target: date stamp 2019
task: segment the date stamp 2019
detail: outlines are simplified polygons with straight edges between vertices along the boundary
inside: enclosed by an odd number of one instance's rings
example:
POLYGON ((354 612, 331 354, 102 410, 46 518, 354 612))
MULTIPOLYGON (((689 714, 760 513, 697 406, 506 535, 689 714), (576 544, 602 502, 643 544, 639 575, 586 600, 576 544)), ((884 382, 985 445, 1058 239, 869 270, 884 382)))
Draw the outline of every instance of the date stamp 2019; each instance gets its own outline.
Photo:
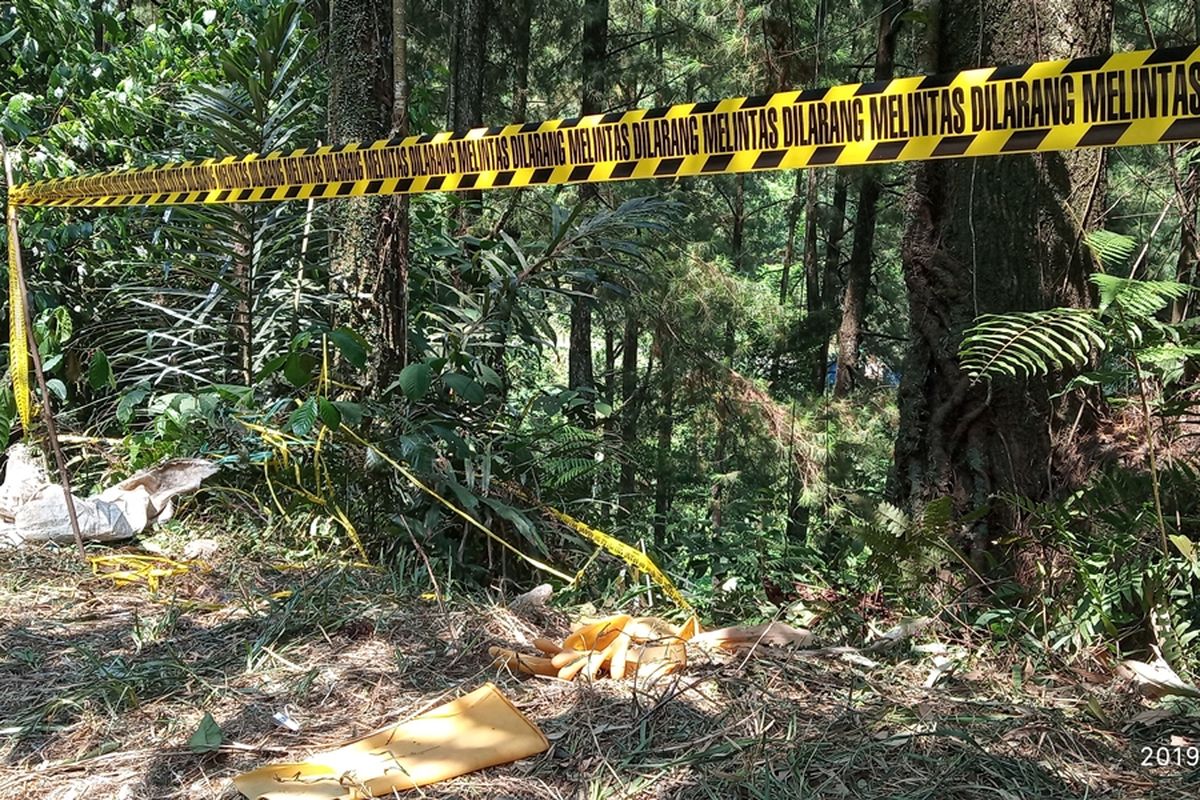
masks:
POLYGON ((1193 767, 1200 766, 1200 745, 1167 745, 1155 746, 1145 745, 1138 748, 1141 756, 1140 766, 1145 767, 1193 767))

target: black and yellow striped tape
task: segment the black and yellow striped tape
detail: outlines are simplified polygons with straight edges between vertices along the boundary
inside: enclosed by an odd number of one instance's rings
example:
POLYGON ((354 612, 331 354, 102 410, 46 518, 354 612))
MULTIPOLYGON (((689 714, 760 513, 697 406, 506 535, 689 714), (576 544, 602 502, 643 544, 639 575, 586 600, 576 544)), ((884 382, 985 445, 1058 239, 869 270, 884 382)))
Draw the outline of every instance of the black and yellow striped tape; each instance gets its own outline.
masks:
POLYGON ((581 183, 1049 151, 1102 146, 1147 145, 1200 139, 1200 46, 1187 46, 890 80, 522 124, 359 143, 176 163, 19 185, 12 189, 12 202, 22 205, 107 207, 133 205, 236 203, 581 183))

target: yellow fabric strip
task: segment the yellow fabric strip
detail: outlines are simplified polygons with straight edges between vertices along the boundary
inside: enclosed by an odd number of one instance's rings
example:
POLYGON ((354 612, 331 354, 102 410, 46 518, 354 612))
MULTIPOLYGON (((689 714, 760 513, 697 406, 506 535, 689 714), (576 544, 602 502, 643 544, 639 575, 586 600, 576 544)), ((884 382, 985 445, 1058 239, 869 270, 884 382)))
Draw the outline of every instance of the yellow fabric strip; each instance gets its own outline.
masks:
POLYGON ((27 311, 25 294, 21 290, 20 262, 18 256, 17 208, 10 202, 5 210, 8 229, 8 249, 9 319, 10 323, 8 360, 17 411, 25 433, 29 433, 32 416, 28 343, 26 332, 27 311))
POLYGON ((100 206, 236 203, 580 183, 1067 150, 1078 148, 1153 144, 1200 140, 1200 46, 1189 46, 970 70, 946 75, 924 76, 631 111, 282 152, 240 155, 115 171, 14 186, 11 200, 22 205, 100 206))

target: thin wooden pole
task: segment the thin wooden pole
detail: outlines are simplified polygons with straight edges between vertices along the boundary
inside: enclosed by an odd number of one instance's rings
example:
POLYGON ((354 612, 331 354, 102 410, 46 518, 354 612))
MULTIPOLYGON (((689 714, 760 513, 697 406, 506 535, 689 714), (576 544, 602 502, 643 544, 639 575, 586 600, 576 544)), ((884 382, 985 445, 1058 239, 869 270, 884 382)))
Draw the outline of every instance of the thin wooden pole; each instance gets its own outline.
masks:
MULTIPOLYGON (((32 321, 32 314, 25 313, 25 332, 34 373, 40 389, 48 438, 54 457, 74 538, 82 559, 87 557, 71 489, 70 479, 59 441, 50 396, 45 379, 32 321)), ((14 262, 9 267, 16 270, 20 292, 27 310, 31 309, 30 296, 25 278, 18 229, 16 207, 10 205, 7 210, 8 233, 13 243, 14 262)), ((3 161, 6 180, 10 191, 14 184, 12 170, 4 144, 0 141, 0 157, 3 161)), ((10 305, 15 300, 10 297, 10 305)))

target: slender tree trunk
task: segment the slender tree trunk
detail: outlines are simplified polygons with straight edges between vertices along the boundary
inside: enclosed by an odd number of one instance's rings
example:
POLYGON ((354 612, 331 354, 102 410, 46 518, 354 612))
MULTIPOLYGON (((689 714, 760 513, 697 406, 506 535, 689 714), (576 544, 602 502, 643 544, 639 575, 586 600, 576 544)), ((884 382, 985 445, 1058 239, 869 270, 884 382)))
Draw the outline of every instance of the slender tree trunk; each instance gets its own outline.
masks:
POLYGON ((621 464, 618 490, 620 506, 628 511, 631 507, 636 487, 636 463, 633 457, 633 451, 637 443, 638 421, 641 402, 638 393, 638 356, 640 329, 640 318, 632 307, 626 310, 622 338, 621 391, 622 406, 620 431, 624 458, 621 464))
MULTIPOLYGON (((1198 238, 1197 217, 1200 204, 1200 146, 1193 143, 1173 150, 1171 158, 1183 155, 1187 167, 1183 175, 1178 178, 1177 190, 1180 196, 1180 249, 1176 265, 1176 280, 1191 286, 1195 284, 1200 266, 1200 242, 1198 238)), ((1179 322, 1190 315, 1195 292, 1189 292, 1186 296, 1175 301, 1172 308, 1172 322, 1179 322)), ((1200 36, 1200 2, 1194 5, 1193 27, 1189 39, 1194 43, 1200 36)))
MULTIPOLYGON (((457 132, 482 126, 483 117, 484 78, 486 63, 486 46, 490 0, 455 0, 455 21, 453 42, 451 128, 457 132)), ((482 194, 478 189, 462 192, 465 203, 455 216, 461 229, 469 226, 478 215, 482 194)))
MULTIPOLYGON (((1180 227, 1180 247, 1176 265, 1176 280, 1194 286, 1200 266, 1200 240, 1198 240, 1197 213, 1200 206, 1200 159, 1196 152, 1196 145, 1191 145, 1185 152, 1191 156, 1189 167, 1182 179, 1179 189, 1181 214, 1180 227)), ((1172 312, 1172 322, 1179 322, 1188 317, 1191 311, 1190 305, 1193 299, 1193 292, 1174 301, 1172 312)))
MULTIPOLYGON (((512 12, 515 16, 512 51, 513 67, 512 71, 513 97, 512 123, 525 123, 527 114, 532 16, 532 0, 513 0, 512 12)), ((511 332, 511 318, 515 299, 513 289, 506 283, 501 287, 497 301, 497 326, 492 338, 493 346, 490 364, 500 377, 502 398, 506 398, 508 389, 507 352, 508 339, 511 332)), ((507 209, 496 223, 494 234, 507 229, 509 219, 516 209, 523 188, 512 191, 508 201, 507 209)))
MULTIPOLYGON (((379 272, 374 285, 374 300, 379 322, 380 340, 373 344, 371 363, 372 383, 376 386, 386 385, 398 369, 407 363, 408 315, 410 255, 410 229, 409 198, 404 194, 388 199, 379 233, 379 272)), ((403 138, 409 134, 408 102, 409 96, 407 61, 407 0, 392 0, 391 28, 392 57, 391 64, 391 100, 390 133, 393 138, 403 138)))
MULTIPOLYGON (((585 116, 600 113, 606 91, 607 39, 609 8, 608 0, 585 0, 583 14, 582 55, 582 82, 581 115, 585 116)), ((592 355, 592 298, 591 287, 577 282, 573 288, 570 316, 570 333, 568 367, 568 387, 576 390, 593 391, 595 386, 592 355)), ((580 423, 589 425, 594 418, 590 406, 581 406, 580 423)), ((585 185, 581 192, 581 203, 597 196, 593 185, 585 185)))
POLYGON ((818 224, 816 212, 818 175, 816 170, 808 170, 805 206, 805 231, 803 256, 805 273, 805 306, 811 329, 816 337, 809 363, 807 384, 814 395, 823 394, 826 379, 828 356, 828 339, 822 317, 826 313, 822 306, 822 295, 817 254, 818 238, 818 224))
MULTIPOLYGON (((380 0, 331 0, 329 7, 328 69, 329 83, 328 138, 335 143, 376 140, 386 134, 393 93, 388 78, 387 42, 380 37, 390 31, 390 6, 384 6, 380 0)), ((386 202, 378 198, 352 198, 328 205, 331 228, 331 285, 343 298, 336 314, 338 321, 352 326, 377 349, 395 335, 384 336, 379 311, 380 258, 377 250, 386 202)))
MULTIPOLYGON (((615 395, 617 374, 616 365, 616 340, 615 329, 613 325, 605 321, 604 326, 604 387, 603 400, 611 406, 615 403, 615 395)), ((609 416, 610 423, 605 425, 606 429, 610 428, 613 417, 609 416)))
MULTIPOLYGON (((878 202, 881 190, 877 168, 867 168, 862 171, 854 229, 854 237, 842 306, 842 317, 838 332, 838 353, 836 378, 834 390, 835 396, 843 397, 853 389, 860 374, 860 350, 870 288, 878 202)), ((874 80, 879 81, 892 79, 894 72, 896 38, 903 14, 908 10, 909 3, 905 0, 895 3, 884 1, 879 20, 874 72, 874 80)))
POLYGON ((532 13, 532 0, 514 0, 514 11, 516 18, 514 24, 514 33, 512 47, 512 68, 513 122, 525 122, 527 117, 532 13))
MULTIPOLYGON (((975 385, 960 371, 956 353, 964 331, 979 314, 1089 304, 1088 275, 1094 267, 1086 247, 1076 247, 1083 226, 1096 226, 1103 206, 1103 151, 1083 151, 998 158, 921 162, 914 170, 902 256, 910 308, 911 340, 899 392, 900 422, 895 454, 895 493, 917 514, 934 498, 950 496, 959 514, 985 506, 990 511, 972 526, 962 545, 980 573, 992 541, 1019 526, 1019 518, 1004 500, 1016 494, 1036 501, 1051 497, 1055 487, 1083 478, 1087 463, 1072 462, 1063 437, 1051 436, 1071 409, 1055 398, 1055 383, 998 381, 992 386, 975 385)), ((987 64, 1014 64, 1106 52, 1112 15, 1111 0, 1044 0, 1033 14, 1026 0, 942 0, 938 17, 932 21, 939 45, 932 66, 941 73, 987 64)))
MULTIPOLYGON (((779 294, 779 302, 781 306, 786 306, 792 294, 791 273, 795 261, 797 229, 802 205, 802 187, 806 176, 803 171, 796 171, 793 195, 788 208, 786 225, 787 233, 782 265, 779 294)), ((777 386, 780 378, 781 362, 788 347, 787 342, 782 341, 777 344, 772 360, 770 375, 770 383, 773 388, 777 386)))
POLYGON ((827 318, 827 333, 832 334, 833 313, 836 306, 836 294, 841 272, 842 256, 842 244, 846 231, 846 213, 848 194, 848 173, 844 170, 838 170, 835 174, 833 195, 826 235, 826 244, 825 263, 821 283, 822 306, 827 318))
POLYGON ((661 376, 655 475, 655 506, 653 528, 655 543, 665 542, 672 495, 672 451, 674 424, 675 376, 674 340, 667 321, 660 318, 655 331, 655 347, 659 356, 661 376))
MULTIPOLYGON (((745 254, 744 237, 746 217, 744 175, 739 174, 734 177, 734 190, 731 206, 730 252, 734 274, 740 278, 745 274, 745 254)), ((719 475, 725 473, 729 454, 731 433, 727 418, 730 413, 729 403, 718 394, 715 409, 717 417, 716 443, 712 469, 719 475)), ((736 351, 736 302, 732 300, 726 315, 722 351, 725 366, 733 370, 736 351)), ((713 536, 719 535, 722 525, 724 492, 721 480, 717 478, 710 488, 710 518, 713 536)))
POLYGON ((254 379, 254 368, 252 307, 254 284, 254 240, 256 228, 253 209, 243 205, 233 206, 232 212, 235 218, 231 281, 238 293, 232 314, 231 325, 236 341, 238 378, 243 385, 251 386, 254 379))

